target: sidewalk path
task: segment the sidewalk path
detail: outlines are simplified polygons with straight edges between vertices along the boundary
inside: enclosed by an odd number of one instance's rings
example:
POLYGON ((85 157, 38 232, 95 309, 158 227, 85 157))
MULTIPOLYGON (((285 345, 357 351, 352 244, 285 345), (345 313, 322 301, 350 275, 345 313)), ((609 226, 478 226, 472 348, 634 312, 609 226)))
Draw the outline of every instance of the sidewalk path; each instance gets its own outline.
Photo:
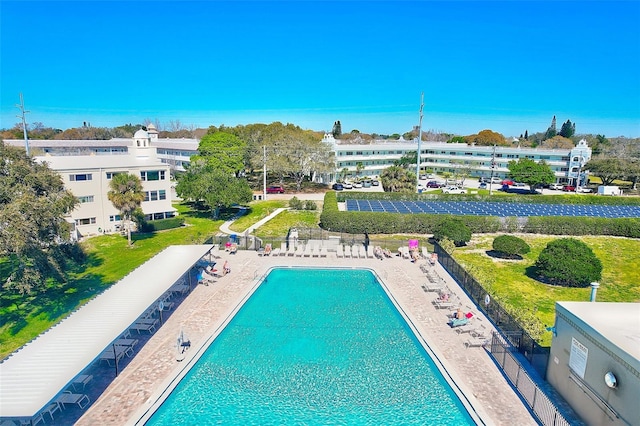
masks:
POLYGON ((258 228, 264 224, 283 211, 288 210, 288 208, 277 208, 274 212, 257 222, 246 230, 237 232, 230 229, 229 226, 235 221, 238 216, 234 217, 232 220, 224 222, 220 227, 220 231, 226 234, 244 234, 246 231, 250 234, 254 232, 258 228))

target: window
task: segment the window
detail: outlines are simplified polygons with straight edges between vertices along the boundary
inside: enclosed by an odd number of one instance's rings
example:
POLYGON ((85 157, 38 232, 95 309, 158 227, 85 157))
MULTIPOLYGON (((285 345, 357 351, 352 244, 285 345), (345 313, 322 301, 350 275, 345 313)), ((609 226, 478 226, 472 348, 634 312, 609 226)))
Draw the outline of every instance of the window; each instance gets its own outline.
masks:
POLYGON ((142 171, 140 172, 141 180, 144 181, 151 181, 164 180, 165 178, 165 173, 164 169, 159 171, 142 171))
POLYGON ((352 154, 354 153, 349 151, 344 154, 348 156, 354 155, 352 154))
POLYGON ((153 190, 155 191, 149 191, 149 197, 150 201, 157 201, 158 199, 158 191, 153 190))
POLYGON ((79 203, 87 203, 94 202, 94 196, 92 195, 88 195, 90 196, 81 196, 77 197, 79 203))
POLYGON ((465 152, 465 154, 463 155, 469 156, 473 156, 473 153, 471 152, 465 152))
POLYGON ((166 190, 159 190, 158 192, 159 200, 166 200, 166 190))
POLYGON ((572 173, 577 173, 578 171, 578 167, 572 167, 571 170, 572 173))
POLYGON ((159 220, 164 219, 164 213, 154 213, 153 216, 154 220, 159 220))
POLYGON ((356 151, 356 155, 363 155, 363 152, 361 151, 356 151))
POLYGON ((69 176, 71 182, 72 181, 87 181, 92 180, 92 174, 73 174, 69 176))
POLYGON ((88 218, 76 219, 76 225, 84 225, 95 224, 96 222, 96 218, 94 217, 90 218, 88 218))
POLYGON ((121 221, 121 216, 119 215, 111 215, 110 214, 109 219, 110 222, 121 221))
POLYGON ((109 181, 110 180, 115 176, 119 174, 123 173, 125 172, 106 172, 106 177, 109 181))

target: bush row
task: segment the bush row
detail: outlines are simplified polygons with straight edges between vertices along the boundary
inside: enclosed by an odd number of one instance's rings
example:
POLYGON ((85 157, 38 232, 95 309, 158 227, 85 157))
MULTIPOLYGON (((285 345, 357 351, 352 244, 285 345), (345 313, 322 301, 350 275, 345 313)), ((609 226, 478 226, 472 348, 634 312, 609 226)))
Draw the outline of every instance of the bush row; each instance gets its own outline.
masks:
POLYGON ((573 194, 567 195, 551 195, 533 194, 529 195, 515 194, 510 194, 509 196, 499 195, 494 195, 464 194, 466 195, 440 194, 394 193, 386 192, 350 192, 341 192, 337 194, 337 201, 343 202, 347 199, 389 200, 390 201, 398 200, 409 201, 475 201, 509 203, 560 204, 593 205, 640 205, 640 197, 617 197, 573 194))
POLYGON ((176 228, 183 226, 185 221, 183 217, 175 217, 173 218, 156 220, 154 221, 145 222, 142 227, 141 232, 147 233, 176 228))
MULTIPOLYGON (((640 219, 634 218, 554 217, 503 218, 487 216, 456 216, 474 233, 517 232, 559 235, 607 235, 640 238, 640 219)), ((447 215, 389 213, 373 212, 353 212, 339 211, 337 203, 338 199, 335 192, 329 191, 325 196, 323 212, 320 217, 321 227, 326 230, 338 232, 355 233, 388 234, 403 233, 432 234, 435 226, 441 222, 447 215)))

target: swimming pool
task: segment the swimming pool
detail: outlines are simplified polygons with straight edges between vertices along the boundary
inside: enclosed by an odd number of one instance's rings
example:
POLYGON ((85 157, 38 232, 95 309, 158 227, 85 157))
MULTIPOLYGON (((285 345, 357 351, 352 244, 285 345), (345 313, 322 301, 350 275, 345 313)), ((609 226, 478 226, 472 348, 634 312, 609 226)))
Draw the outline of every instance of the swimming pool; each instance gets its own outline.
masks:
POLYGON ((272 270, 229 323, 146 423, 152 425, 199 424, 426 424, 450 425, 476 424, 371 271, 355 269, 322 269, 278 268, 272 270))

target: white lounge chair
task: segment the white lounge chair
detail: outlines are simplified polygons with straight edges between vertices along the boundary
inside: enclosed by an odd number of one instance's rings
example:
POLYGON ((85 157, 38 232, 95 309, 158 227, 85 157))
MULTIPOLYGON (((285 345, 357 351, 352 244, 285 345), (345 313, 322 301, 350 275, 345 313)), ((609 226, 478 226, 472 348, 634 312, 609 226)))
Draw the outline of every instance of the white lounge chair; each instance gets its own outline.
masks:
POLYGON ((364 246, 360 246, 359 249, 359 257, 365 259, 363 258, 367 258, 367 251, 364 246))
POLYGON ((279 255, 281 256, 285 256, 287 253, 286 242, 282 242, 281 245, 279 255))
POLYGON ((369 246, 367 248, 367 257, 370 258, 375 258, 374 251, 373 247, 369 246))
POLYGON ((302 257, 305 250, 304 244, 300 242, 295 252, 295 256, 298 257, 302 257))
POLYGON ((344 253, 343 246, 340 244, 339 243, 336 249, 336 257, 339 258, 344 258, 345 254, 344 253))
POLYGON ((352 258, 359 258, 360 254, 359 247, 360 246, 354 245, 350 247, 351 249, 352 258))
POLYGON ((310 243, 307 243, 304 250, 303 255, 305 257, 310 257, 312 254, 312 247, 310 243))
POLYGON ((322 257, 326 258, 328 255, 328 251, 326 247, 324 245, 320 250, 320 257, 322 257))
POLYGON ((294 255, 296 251, 295 245, 292 243, 290 243, 290 245, 286 253, 288 257, 289 256, 294 256, 294 255))
POLYGON ((345 246, 344 247, 344 257, 347 258, 351 258, 352 256, 351 250, 351 246, 347 245, 345 246))
POLYGON ((320 255, 320 246, 318 245, 314 245, 312 253, 313 258, 314 257, 319 257, 320 255))
POLYGON ((428 259, 429 255, 427 248, 423 246, 421 249, 422 256, 424 259, 428 259))

